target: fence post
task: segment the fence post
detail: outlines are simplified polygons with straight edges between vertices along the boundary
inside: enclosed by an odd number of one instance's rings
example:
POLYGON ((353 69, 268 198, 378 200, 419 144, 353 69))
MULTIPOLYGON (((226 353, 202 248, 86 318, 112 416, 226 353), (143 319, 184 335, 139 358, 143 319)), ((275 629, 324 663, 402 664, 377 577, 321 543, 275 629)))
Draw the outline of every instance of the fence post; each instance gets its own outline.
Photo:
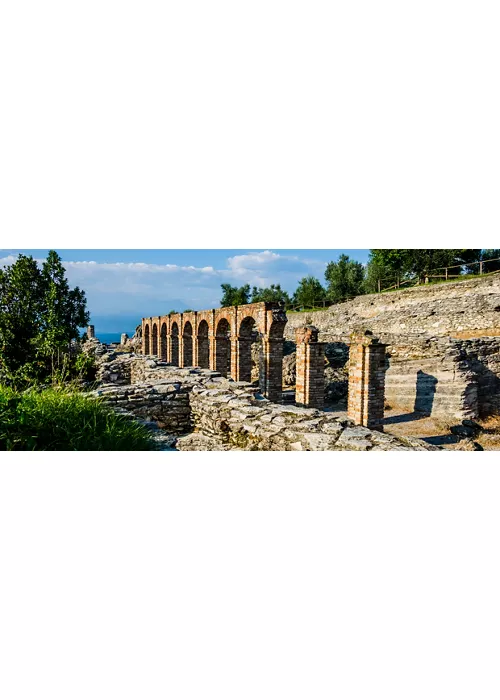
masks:
POLYGON ((482 275, 483 273, 483 261, 480 261, 479 268, 479 274, 482 275))
POLYGON ((381 282, 379 278, 378 283, 378 291, 380 294, 381 290, 381 282))
POLYGON ((445 279, 448 280, 448 269, 446 266, 445 271, 445 279))

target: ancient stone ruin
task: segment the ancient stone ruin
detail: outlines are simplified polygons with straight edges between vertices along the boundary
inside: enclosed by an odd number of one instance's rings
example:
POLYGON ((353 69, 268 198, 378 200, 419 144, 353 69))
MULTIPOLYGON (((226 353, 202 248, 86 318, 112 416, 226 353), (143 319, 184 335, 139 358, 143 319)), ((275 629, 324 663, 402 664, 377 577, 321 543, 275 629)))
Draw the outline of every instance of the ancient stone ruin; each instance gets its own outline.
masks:
MULTIPOLYGON (((100 388, 96 392, 117 409, 160 429, 163 440, 179 449, 322 450, 436 449, 428 440, 418 440, 412 430, 385 435, 388 423, 387 410, 394 409, 397 421, 420 421, 423 416, 449 421, 450 432, 473 433, 479 428, 471 419, 500 414, 500 273, 488 278, 358 298, 321 312, 286 314, 280 303, 262 303, 144 318, 132 339, 123 338, 119 351, 109 351, 95 339, 84 344, 98 356, 100 388), (464 424, 452 426, 458 420, 464 424)), ((471 440, 469 445, 459 449, 483 449, 471 440)))
MULTIPOLYGON (((264 302, 254 304, 146 318, 142 319, 143 353, 181 368, 196 367, 217 371, 224 377, 230 377, 237 382, 252 382, 252 344, 258 340, 260 344, 259 373, 259 385, 262 395, 271 401, 281 403, 283 399, 283 353, 284 331, 288 319, 281 305, 276 303, 264 302)), ((349 377, 349 417, 358 425, 383 430, 385 347, 367 335, 352 343, 349 377)), ((324 392, 325 344, 318 342, 318 329, 310 324, 296 329, 296 381, 295 402, 297 406, 322 409, 324 405, 324 392)))

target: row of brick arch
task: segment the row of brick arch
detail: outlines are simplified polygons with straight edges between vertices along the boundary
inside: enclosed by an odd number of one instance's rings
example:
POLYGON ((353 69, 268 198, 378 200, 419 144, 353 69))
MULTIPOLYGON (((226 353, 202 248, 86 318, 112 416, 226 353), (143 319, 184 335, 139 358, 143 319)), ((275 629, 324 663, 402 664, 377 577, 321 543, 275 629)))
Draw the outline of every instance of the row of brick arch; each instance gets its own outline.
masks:
POLYGON ((180 367, 198 367, 215 370, 238 381, 251 381, 252 360, 251 355, 252 343, 259 337, 261 341, 261 354, 259 366, 259 384, 264 394, 273 400, 281 399, 282 381, 283 334, 287 319, 285 313, 278 304, 264 302, 249 305, 147 318, 142 321, 143 352, 180 367))

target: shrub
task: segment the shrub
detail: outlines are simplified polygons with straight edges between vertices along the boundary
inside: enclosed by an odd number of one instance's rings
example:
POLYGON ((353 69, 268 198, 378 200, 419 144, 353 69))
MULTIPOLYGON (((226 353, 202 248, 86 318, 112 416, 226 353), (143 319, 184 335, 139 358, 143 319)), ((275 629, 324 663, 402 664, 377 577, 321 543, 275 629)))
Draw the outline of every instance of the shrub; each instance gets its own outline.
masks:
POLYGON ((116 413, 99 399, 65 389, 51 388, 40 390, 30 389, 22 393, 17 392, 12 388, 0 386, 0 450, 23 450, 72 451, 151 450, 155 449, 155 444, 149 431, 143 426, 127 417, 116 413))

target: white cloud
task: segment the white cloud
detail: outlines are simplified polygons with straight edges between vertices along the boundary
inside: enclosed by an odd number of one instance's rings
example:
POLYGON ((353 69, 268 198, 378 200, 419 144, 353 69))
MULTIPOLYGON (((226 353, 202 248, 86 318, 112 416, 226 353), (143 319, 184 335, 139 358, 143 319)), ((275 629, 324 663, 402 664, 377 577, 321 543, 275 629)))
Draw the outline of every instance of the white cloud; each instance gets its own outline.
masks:
MULTIPOLYGON (((294 290, 299 279, 306 274, 322 275, 324 263, 281 254, 266 250, 260 252, 237 255, 227 259, 227 268, 218 270, 210 266, 199 267, 170 264, 161 265, 137 262, 100 263, 95 261, 64 262, 70 284, 85 289, 91 314, 96 316, 117 315, 145 316, 166 313, 173 308, 180 310, 187 308, 204 309, 218 306, 221 292, 220 285, 225 282, 239 286, 246 283, 257 286, 266 286, 272 283, 279 283, 290 292, 294 290)), ((0 259, 0 267, 15 262, 15 256, 10 255, 0 259)))

